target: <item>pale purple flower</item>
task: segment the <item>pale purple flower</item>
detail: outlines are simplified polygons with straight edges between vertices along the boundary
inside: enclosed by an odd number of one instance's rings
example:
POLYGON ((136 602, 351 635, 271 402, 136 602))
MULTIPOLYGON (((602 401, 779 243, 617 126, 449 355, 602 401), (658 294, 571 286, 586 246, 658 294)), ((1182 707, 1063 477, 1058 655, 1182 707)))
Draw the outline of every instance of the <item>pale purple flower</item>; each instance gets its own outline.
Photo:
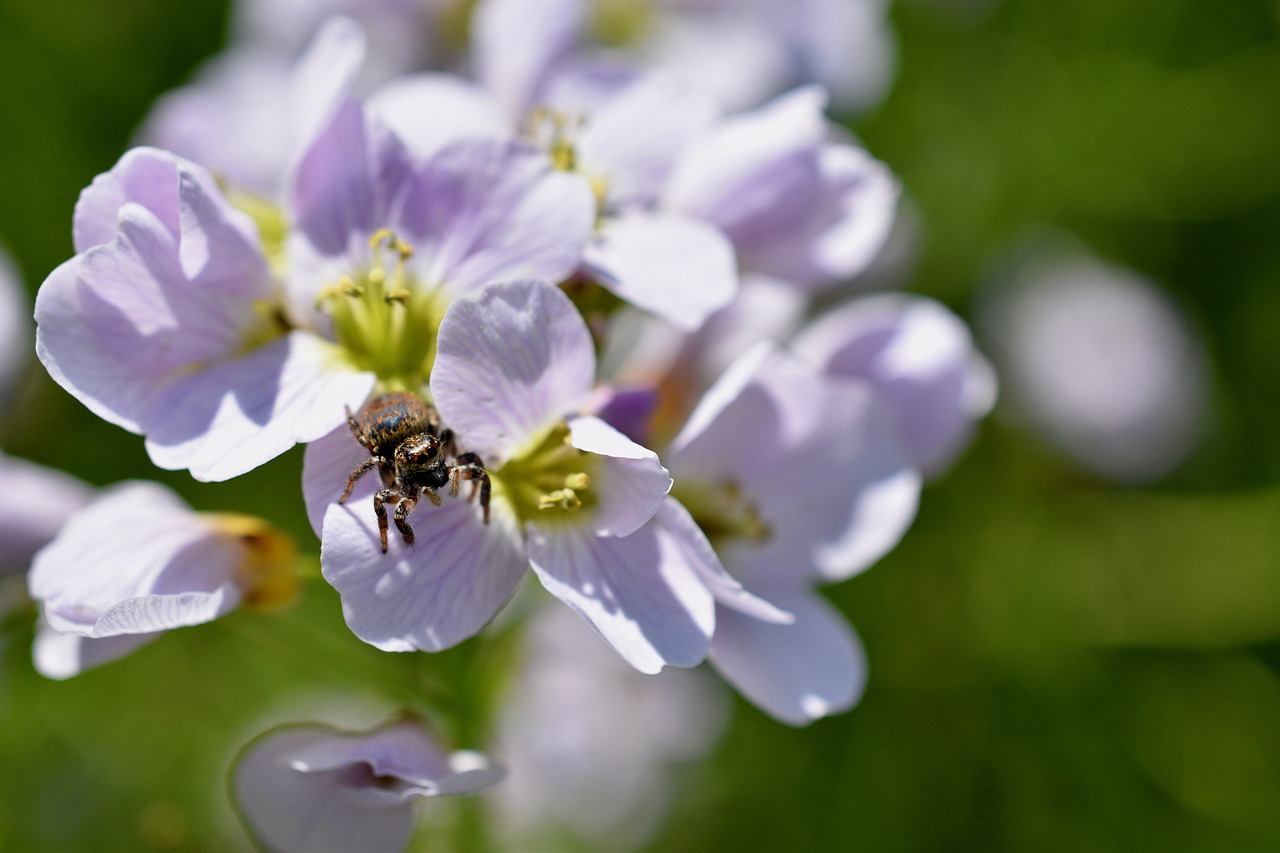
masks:
POLYGON ((175 494, 157 484, 137 481, 108 488, 67 520, 53 540, 35 555, 28 578, 30 595, 40 606, 43 623, 34 653, 38 670, 52 678, 66 678, 86 667, 115 658, 170 629, 209 622, 240 605, 270 606, 290 599, 297 581, 292 577, 293 544, 260 519, 232 514, 201 514, 193 512, 175 494), (57 639, 47 632, 69 635, 75 639, 57 639))
POLYGON ((252 470, 298 442, 315 439, 343 421, 343 405, 359 406, 373 386, 374 376, 364 371, 335 369, 341 355, 333 344, 301 329, 291 329, 252 221, 228 203, 204 169, 165 152, 145 148, 130 150, 111 171, 99 176, 82 194, 76 209, 74 235, 78 254, 49 274, 36 299, 37 353, 52 377, 98 416, 143 436, 153 462, 166 469, 189 468, 197 479, 221 480, 252 470))
POLYGON ((406 847, 414 830, 414 801, 424 798, 473 794, 499 783, 506 770, 478 752, 443 750, 417 720, 402 720, 368 732, 347 732, 314 723, 279 726, 262 734, 243 749, 231 773, 231 792, 245 827, 260 846, 275 853, 310 853, 360 851, 367 853, 398 853, 406 847))
POLYGON ((1047 251, 1042 247, 987 297, 982 325, 1008 388, 1012 410, 1073 458, 1094 471, 1121 481, 1144 482, 1166 475, 1187 457, 1204 431, 1210 394, 1209 369, 1203 345, 1175 304, 1153 282, 1132 271, 1108 264, 1075 246, 1047 251))
POLYGON ((869 567, 897 543, 916 514, 921 480, 874 388, 865 381, 826 376, 765 343, 743 355, 705 395, 668 451, 679 503, 670 500, 659 514, 669 525, 698 523, 707 534, 730 573, 750 591, 793 618, 788 621, 762 612, 758 602, 745 602, 741 593, 717 589, 716 631, 709 658, 719 671, 753 703, 780 720, 797 725, 849 708, 860 696, 866 676, 861 645, 842 617, 811 590, 815 584, 845 579, 869 567))
POLYGON ((756 110, 732 116, 712 126, 684 150, 673 167, 660 199, 664 208, 700 218, 720 229, 733 243, 740 269, 792 282, 816 290, 851 278, 866 268, 876 256, 891 229, 900 187, 888 169, 854 144, 830 141, 833 133, 823 114, 827 94, 813 85, 787 93, 756 110))
POLYGON ((510 776, 491 799, 502 833, 516 849, 559 846, 565 832, 591 848, 629 849, 643 844, 660 826, 665 815, 679 795, 678 770, 706 755, 724 728, 729 711, 724 690, 703 669, 667 671, 653 678, 638 674, 590 636, 590 630, 563 608, 543 607, 527 623, 522 661, 503 700, 494 746, 510 768, 510 776))
POLYGON ((860 298, 824 315, 800 333, 792 342, 790 349, 830 375, 864 378, 875 386, 896 421, 900 436, 916 467, 935 475, 945 469, 968 443, 977 421, 990 411, 997 395, 994 371, 977 350, 965 323, 942 305, 930 299, 899 294, 884 294, 860 298))
POLYGON ((336 503, 348 475, 367 454, 345 429, 308 446, 303 488, 313 526, 321 532, 323 574, 341 593, 347 623, 359 637, 385 650, 439 650, 477 633, 507 601, 530 565, 544 587, 578 613, 635 668, 654 673, 665 665, 692 666, 704 658, 712 628, 713 602, 702 578, 722 571, 702 539, 651 522, 672 483, 654 453, 634 443, 597 418, 579 414, 591 395, 595 364, 591 335, 564 293, 538 281, 487 287, 480 295, 453 302, 441 324, 430 392, 444 423, 453 429, 464 449, 480 454, 494 482, 491 523, 484 525, 478 508, 461 499, 420 507, 410 518, 418 543, 411 549, 393 535, 389 552, 382 555, 372 506, 373 478, 365 478, 344 506, 336 503))

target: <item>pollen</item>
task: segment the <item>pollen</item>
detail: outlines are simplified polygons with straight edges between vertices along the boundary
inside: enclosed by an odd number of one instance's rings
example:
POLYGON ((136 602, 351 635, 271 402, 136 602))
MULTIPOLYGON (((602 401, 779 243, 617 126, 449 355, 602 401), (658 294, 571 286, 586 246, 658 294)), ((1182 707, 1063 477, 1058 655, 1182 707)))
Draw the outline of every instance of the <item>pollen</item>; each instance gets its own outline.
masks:
POLYGON ((519 518, 526 521, 535 519, 542 523, 566 520, 573 514, 596 506, 598 497, 592 486, 593 479, 589 470, 595 461, 593 455, 571 446, 567 424, 560 424, 523 453, 518 453, 492 474, 496 491, 510 504, 519 518))

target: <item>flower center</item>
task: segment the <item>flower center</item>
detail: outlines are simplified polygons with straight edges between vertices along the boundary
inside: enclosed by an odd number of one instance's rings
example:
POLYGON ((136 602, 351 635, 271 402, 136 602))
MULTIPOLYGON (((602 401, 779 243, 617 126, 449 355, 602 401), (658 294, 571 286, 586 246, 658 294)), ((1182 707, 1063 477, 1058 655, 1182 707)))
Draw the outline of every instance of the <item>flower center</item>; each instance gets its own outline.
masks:
POLYGON ((577 132, 585 125, 587 118, 583 115, 573 115, 541 105, 534 108, 529 114, 527 136, 532 143, 547 151, 554 169, 564 172, 581 174, 587 179, 595 198, 599 215, 603 215, 609 187, 607 178, 602 175, 590 175, 582 170, 575 139, 577 132))
POLYGON ((541 524, 567 522, 579 511, 593 509, 599 498, 591 487, 595 456, 571 446, 568 426, 562 423, 548 432, 541 440, 533 443, 527 451, 516 454, 491 474, 495 492, 507 501, 521 522, 536 521, 541 524))
POLYGON ((446 307, 444 299, 437 289, 421 287, 407 269, 406 263, 413 254, 413 248, 388 229, 380 229, 369 239, 373 259, 368 267, 325 287, 317 298, 317 307, 326 312, 332 320, 335 337, 355 367, 372 372, 378 377, 382 390, 420 392, 426 386, 435 357, 437 332, 446 307))
POLYGON ((609 47, 625 47, 632 46, 643 40, 652 29, 655 23, 655 9, 651 0, 596 0, 592 13, 591 23, 594 34, 600 43, 609 47))
POLYGON ((732 480, 717 484, 710 484, 684 479, 677 479, 670 494, 686 507, 712 544, 717 549, 731 541, 744 541, 760 545, 771 537, 771 528, 761 517, 755 504, 743 494, 740 486, 732 480))
POLYGON ((243 594, 242 604, 246 607, 259 610, 274 610, 288 605, 296 599, 300 584, 294 568, 297 546, 294 540, 274 528, 264 520, 253 516, 236 513, 209 513, 202 516, 216 530, 230 538, 238 540, 244 546, 244 554, 236 570, 235 579, 243 594))

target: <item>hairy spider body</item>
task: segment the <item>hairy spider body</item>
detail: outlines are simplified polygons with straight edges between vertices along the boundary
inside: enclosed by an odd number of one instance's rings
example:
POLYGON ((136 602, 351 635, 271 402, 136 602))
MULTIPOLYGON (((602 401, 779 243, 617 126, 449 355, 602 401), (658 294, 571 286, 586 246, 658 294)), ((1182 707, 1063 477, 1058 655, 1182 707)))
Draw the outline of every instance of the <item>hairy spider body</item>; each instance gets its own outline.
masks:
POLYGON ((437 412, 413 394, 391 393, 373 398, 356 417, 347 409, 348 424, 357 441, 371 454, 350 475, 338 503, 345 504, 358 480, 372 469, 378 469, 384 487, 375 493, 373 501, 379 528, 381 551, 387 552, 388 505, 394 507, 393 522, 407 545, 414 545, 414 532, 408 522, 409 515, 424 495, 435 507, 442 503, 437 490, 447 485, 455 497, 463 479, 472 481, 471 499, 479 498, 485 524, 489 523, 490 479, 479 456, 473 453, 458 453, 452 431, 442 426, 437 412))

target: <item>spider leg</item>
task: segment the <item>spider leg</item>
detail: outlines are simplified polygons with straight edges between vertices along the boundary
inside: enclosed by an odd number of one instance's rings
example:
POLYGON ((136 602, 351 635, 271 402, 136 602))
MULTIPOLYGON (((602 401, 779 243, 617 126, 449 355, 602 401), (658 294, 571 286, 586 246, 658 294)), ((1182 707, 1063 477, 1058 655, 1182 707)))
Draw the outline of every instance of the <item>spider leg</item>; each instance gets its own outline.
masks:
POLYGON ((438 436, 442 452, 450 456, 457 456, 457 447, 455 441, 455 436, 452 430, 447 428, 442 428, 438 436))
POLYGON ((375 493, 373 500, 375 513, 378 522, 381 550, 385 555, 388 546, 387 541, 388 520, 386 511, 384 507, 385 503, 398 503, 404 496, 398 491, 391 489, 383 489, 375 493))
POLYGON ((349 406, 344 406, 344 413, 345 411, 348 426, 352 433, 359 443, 367 449, 373 452, 374 448, 372 448, 364 435, 349 406))
POLYGON ((381 457, 375 456, 364 460, 351 474, 348 479, 346 486, 338 502, 340 504, 344 504, 349 497, 357 480, 370 470, 386 461, 381 457))
POLYGON ((414 497, 403 496, 396 509, 394 516, 394 522, 406 545, 412 546, 415 542, 414 532, 407 520, 409 515, 416 506, 417 501, 414 497))
POLYGON ((472 480, 472 490, 469 500, 474 499, 478 490, 485 525, 489 523, 489 509, 491 490, 491 480, 478 454, 468 452, 458 456, 455 465, 450 473, 451 493, 456 496, 462 479, 472 480))
POLYGON ((437 493, 430 489, 423 489, 422 494, 426 496, 430 500, 433 506, 442 506, 442 500, 437 493))

